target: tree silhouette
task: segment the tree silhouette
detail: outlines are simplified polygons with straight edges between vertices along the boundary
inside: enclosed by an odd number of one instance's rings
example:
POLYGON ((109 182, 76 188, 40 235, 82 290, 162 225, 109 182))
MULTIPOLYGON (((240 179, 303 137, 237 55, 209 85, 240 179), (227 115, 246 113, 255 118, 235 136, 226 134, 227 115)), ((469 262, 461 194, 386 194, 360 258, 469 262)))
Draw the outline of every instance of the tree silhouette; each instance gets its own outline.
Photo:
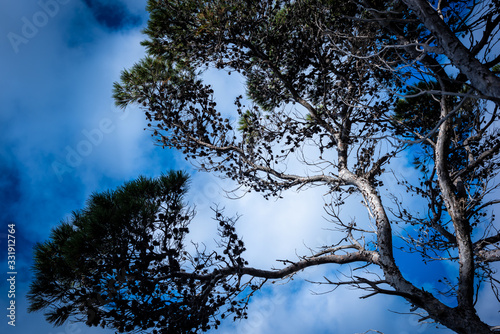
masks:
MULTIPOLYGON (((158 146, 178 148, 197 168, 229 178, 248 191, 261 192, 266 198, 283 196, 287 190, 305 190, 311 186, 324 187, 328 213, 338 239, 333 245, 317 245, 314 254, 284 261, 281 269, 263 270, 250 267, 240 256, 244 248, 231 222, 217 210, 214 217, 220 224, 222 254, 202 252, 198 255, 183 254, 191 265, 186 267, 178 247, 174 253, 148 250, 147 243, 155 233, 143 234, 133 240, 145 240, 137 254, 160 258, 164 265, 154 269, 154 260, 138 260, 143 274, 136 270, 129 284, 143 283, 121 300, 99 307, 78 302, 102 317, 93 322, 125 330, 196 331, 215 326, 230 313, 244 318, 247 299, 268 279, 288 278, 309 267, 325 264, 353 264, 375 275, 356 274, 344 280, 328 277, 320 283, 333 286, 348 285, 367 291, 367 296, 381 294, 401 296, 410 304, 409 311, 460 333, 491 333, 496 329, 482 321, 476 310, 476 295, 488 283, 498 300, 498 281, 491 264, 500 261, 498 224, 490 210, 500 202, 493 193, 498 187, 500 138, 497 126, 500 95, 500 79, 497 71, 500 59, 496 45, 499 36, 500 8, 498 2, 404 0, 400 1, 339 1, 335 0, 261 1, 150 0, 145 58, 124 72, 114 87, 114 99, 121 108, 136 103, 142 106, 158 146), (403 251, 420 254, 422 263, 439 260, 458 268, 434 282, 435 291, 426 291, 403 272, 398 262, 406 260, 395 246, 398 236, 403 242, 403 251), (202 74, 208 70, 237 75, 246 86, 247 96, 234 96, 234 112, 218 109, 213 88, 202 74), (367 220, 344 221, 340 210, 349 196, 358 196, 371 217, 367 220), (398 176, 402 188, 426 203, 419 209, 412 208, 382 183, 390 175, 398 176), (417 177, 406 179, 390 169, 392 161, 417 155, 417 177), (170 287, 155 294, 161 269, 170 268, 163 284, 170 287), (124 311, 112 318, 113 309, 124 311)), ((65 290, 56 287, 44 290, 35 285, 32 291, 33 311, 66 302, 65 290)), ((38 270, 40 278, 60 275, 64 269, 45 268, 38 270)), ((51 243, 37 247, 38 259, 51 247, 51 243)), ((76 313, 68 301, 62 315, 76 313)), ((82 235, 68 227, 65 235, 82 235)), ((177 235, 166 228, 162 235, 177 235)), ((66 317, 48 318, 61 323, 66 317)), ((102 247, 113 248, 111 240, 102 247)), ((91 286, 102 287, 98 279, 91 286)), ((86 273, 98 270, 91 266, 86 273)))
MULTIPOLYGON (((239 291, 231 286, 231 279, 223 276, 207 279, 202 277, 208 268, 215 268, 228 257, 238 265, 244 264, 239 254, 244 250, 243 245, 233 232, 232 221, 224 220, 221 214, 217 213, 222 244, 225 248, 220 256, 216 251, 208 255, 202 253, 188 254, 184 241, 193 212, 182 202, 188 186, 188 176, 181 172, 171 172, 156 179, 141 177, 115 190, 91 195, 85 209, 74 213, 71 219, 54 228, 48 241, 35 245, 35 276, 28 295, 30 302, 29 312, 48 308, 46 315, 47 321, 61 326, 71 315, 89 325, 115 328, 119 332, 159 328, 153 333, 189 333, 210 328, 209 322, 217 313, 220 317, 220 307, 229 301, 239 291)), ((236 302, 230 311, 241 313, 236 302)))

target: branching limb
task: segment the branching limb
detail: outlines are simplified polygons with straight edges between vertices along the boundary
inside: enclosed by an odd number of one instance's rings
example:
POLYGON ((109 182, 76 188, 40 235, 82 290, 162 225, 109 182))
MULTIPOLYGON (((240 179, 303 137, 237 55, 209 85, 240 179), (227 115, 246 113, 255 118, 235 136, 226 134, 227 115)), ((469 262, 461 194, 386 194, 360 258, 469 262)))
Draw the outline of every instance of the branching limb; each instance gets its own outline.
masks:
POLYGON ((468 78, 476 89, 485 95, 490 96, 497 104, 500 103, 500 78, 494 75, 487 67, 474 57, 468 49, 463 45, 455 34, 451 31, 449 27, 439 16, 435 9, 432 8, 428 1, 424 0, 403 0, 408 7, 413 10, 426 27, 431 31, 446 55, 468 78))

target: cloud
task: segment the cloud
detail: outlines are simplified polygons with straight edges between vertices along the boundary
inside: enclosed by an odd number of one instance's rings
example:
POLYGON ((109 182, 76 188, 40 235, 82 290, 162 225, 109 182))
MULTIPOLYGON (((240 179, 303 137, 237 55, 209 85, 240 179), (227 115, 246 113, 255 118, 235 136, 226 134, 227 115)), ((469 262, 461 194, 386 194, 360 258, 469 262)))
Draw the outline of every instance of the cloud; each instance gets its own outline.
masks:
MULTIPOLYGON (((253 297, 249 306, 249 319, 233 322, 229 318, 223 322, 221 328, 212 333, 262 334, 273 333, 361 333, 373 329, 395 334, 426 333, 452 333, 447 330, 434 328, 431 324, 419 323, 416 316, 394 314, 393 311, 404 312, 409 310, 409 305, 404 299, 391 296, 378 296, 362 300, 363 291, 342 287, 328 293, 332 286, 318 286, 305 281, 325 281, 324 277, 334 280, 344 274, 350 274, 351 266, 341 266, 332 264, 309 268, 296 275, 293 280, 276 281, 276 285, 269 283, 253 297)), ((210 208, 217 204, 225 209, 225 215, 230 215, 242 214, 236 226, 238 234, 243 238, 247 251, 242 255, 254 267, 262 269, 280 268, 284 266, 277 259, 297 260, 299 255, 309 255, 311 249, 338 242, 343 235, 327 229, 333 226, 324 219, 324 191, 320 188, 314 188, 298 193, 291 191, 284 194, 284 199, 276 200, 264 200, 260 194, 251 193, 238 200, 228 199, 224 190, 230 190, 236 185, 230 181, 218 179, 214 175, 199 173, 193 175, 191 188, 187 200, 197 206, 197 217, 190 228, 191 232, 188 239, 206 244, 209 250, 215 247, 216 223, 212 221, 213 213, 210 208)), ((341 212, 344 219, 356 218, 360 224, 368 224, 366 209, 360 203, 360 197, 353 197, 343 208, 341 212)))
MULTIPOLYGON (((436 329, 432 324, 419 323, 417 317, 401 314, 395 314, 394 311, 403 312, 408 309, 408 305, 400 298, 389 296, 376 296, 366 299, 359 299, 364 294, 360 291, 344 287, 324 294, 332 288, 327 286, 322 288, 308 283, 302 283, 299 278, 284 285, 277 283, 256 294, 249 306, 247 320, 223 323, 222 328, 214 333, 261 334, 278 333, 364 333, 371 329, 393 334, 439 333, 446 334, 452 332, 445 329, 436 329)), ((319 279, 324 275, 329 275, 329 269, 320 268, 315 273, 319 279)))
POLYGON ((90 10, 96 21, 103 27, 112 31, 115 31, 138 26, 142 23, 142 17, 139 15, 131 13, 125 3, 121 1, 91 0, 82 0, 90 10))
MULTIPOLYGON (((74 210, 81 209, 90 192, 110 189, 140 174, 158 175, 169 159, 169 152, 155 153, 148 133, 144 132, 144 115, 131 109, 129 114, 114 109, 111 97, 112 82, 119 79, 120 71, 141 59, 144 51, 139 43, 143 38, 138 25, 144 22, 135 20, 135 8, 124 3, 95 5, 91 11, 79 1, 42 0, 31 4, 9 2, 8 16, 1 23, 3 30, 21 37, 23 42, 13 45, 7 37, 0 42, 0 51, 4 57, 0 67, 2 74, 0 85, 4 93, 0 98, 2 109, 0 116, 0 154, 1 218, 0 245, 5 246, 7 241, 6 223, 16 223, 16 264, 18 271, 16 282, 17 323, 14 329, 2 321, 0 328, 1 333, 113 333, 108 331, 90 329, 85 326, 54 328, 44 320, 41 313, 27 314, 25 296, 31 276, 32 248, 35 242, 46 240, 51 229, 74 210), (82 25, 75 18, 89 19, 88 14, 97 15, 103 9, 114 10, 118 14, 127 14, 123 20, 101 16, 82 25), (78 164, 68 165, 68 148, 76 150, 81 159, 78 164), (59 175, 54 169, 54 162, 66 168, 59 175), (52 7, 51 16, 44 5, 56 3, 59 7, 52 7), (71 44, 72 36, 85 36, 76 43, 71 44), (128 13, 125 8, 133 8, 128 13)), ((9 301, 5 294, 0 299, 0 306, 5 310, 9 301)), ((5 263, 6 252, 1 252, 0 259, 5 263)), ((1 281, 0 288, 5 292, 6 282, 1 281)))
MULTIPOLYGON (((452 333, 446 329, 438 328, 432 324, 418 322, 418 317, 413 315, 395 314, 393 312, 409 312, 410 306, 403 298, 391 296, 378 296, 366 299, 358 299, 363 295, 362 291, 342 287, 326 294, 316 295, 310 292, 327 292, 332 286, 318 287, 303 280, 324 281, 323 276, 334 280, 343 273, 349 274, 350 266, 329 265, 306 269, 290 281, 278 282, 265 288, 254 296, 249 306, 249 319, 233 323, 228 319, 216 333, 301 333, 305 332, 324 333, 361 333, 373 329, 388 333, 404 334, 417 333, 452 333)), ((265 201, 259 193, 251 193, 238 200, 227 199, 224 190, 233 190, 236 184, 205 173, 194 174, 188 200, 197 205, 198 214, 192 226, 190 237, 197 242, 204 241, 209 247, 214 244, 216 224, 210 220, 213 214, 209 208, 217 203, 224 208, 227 215, 242 214, 236 226, 239 235, 244 239, 247 250, 242 256, 254 267, 265 269, 284 267, 277 259, 297 260, 298 256, 310 254, 310 248, 317 250, 320 246, 336 244, 344 235, 331 230, 334 226, 326 220, 324 211, 325 189, 313 188, 299 192, 289 191, 283 194, 283 199, 265 201)), ((405 277, 432 292, 436 277, 449 273, 450 269, 440 262, 423 265, 419 255, 410 257, 405 253, 397 253, 398 263, 403 264, 405 277)), ((341 218, 347 222, 354 219, 360 227, 369 227, 372 222, 359 194, 350 197, 340 211, 341 218)), ((390 167, 410 179, 415 178, 415 169, 404 159, 398 159, 390 167)), ((390 190, 397 194, 405 192, 391 176, 387 174, 383 191, 390 190)), ((404 197, 404 204, 417 211, 426 205, 423 201, 404 197)), ((384 203, 390 204, 390 198, 383 196, 384 203)))
MULTIPOLYGON (((490 325, 495 326, 500 326, 500 312, 497 307, 491 307, 495 305, 498 305, 499 301, 492 291, 490 284, 485 284, 480 290, 478 296, 478 300, 476 309, 479 315, 483 321, 490 325)), ((498 278, 498 273, 500 270, 500 264, 496 263, 492 263, 491 268, 496 274, 492 277, 498 278)))

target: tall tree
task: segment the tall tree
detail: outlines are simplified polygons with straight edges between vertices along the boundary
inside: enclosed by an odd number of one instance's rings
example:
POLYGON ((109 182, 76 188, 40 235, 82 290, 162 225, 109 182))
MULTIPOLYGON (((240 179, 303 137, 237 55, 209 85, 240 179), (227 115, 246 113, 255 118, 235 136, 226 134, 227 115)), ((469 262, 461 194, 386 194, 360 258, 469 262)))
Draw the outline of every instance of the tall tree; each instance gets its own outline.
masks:
POLYGON ((250 282, 242 283, 223 273, 228 262, 237 267, 247 264, 240 255, 244 250, 244 245, 234 232, 234 220, 223 217, 220 211, 215 211, 220 235, 220 250, 214 250, 209 253, 198 251, 198 244, 189 254, 184 239, 189 230, 188 226, 193 216, 193 210, 186 206, 183 199, 188 187, 188 177, 185 173, 172 171, 155 179, 142 177, 127 183, 113 191, 92 194, 85 209, 73 213, 71 218, 54 228, 48 241, 35 245, 34 278, 28 294, 30 312, 46 309, 46 320, 60 326, 71 317, 88 325, 114 328, 119 332, 139 331, 155 328, 154 333, 193 333, 210 328, 211 322, 217 324, 221 315, 220 308, 226 304, 230 305, 227 312, 243 313, 240 301, 232 301, 250 282), (217 267, 223 272, 207 278, 206 274, 209 267, 214 275, 217 267))
MULTIPOLYGON (((368 296, 379 294, 397 295, 408 301, 419 314, 459 333, 492 333, 495 329, 482 321, 475 310, 477 292, 489 283, 496 294, 498 281, 490 265, 500 260, 498 225, 491 214, 492 206, 500 202, 490 195, 498 186, 500 140, 498 130, 498 76, 494 69, 500 58, 495 46, 499 36, 500 9, 496 1, 347 1, 325 0, 275 1, 151 1, 147 3, 150 19, 146 31, 147 58, 122 73, 121 82, 115 84, 114 96, 118 106, 141 103, 159 146, 179 148, 200 170, 215 172, 267 197, 283 195, 286 190, 320 186, 327 189, 331 220, 343 234, 335 245, 317 245, 318 253, 287 261, 282 269, 264 270, 249 267, 240 257, 242 246, 233 251, 238 239, 233 230, 226 232, 229 259, 200 272, 189 268, 172 273, 172 277, 208 283, 207 291, 223 291, 225 280, 286 278, 308 267, 327 263, 354 264, 371 269, 382 276, 355 276, 341 282, 329 276, 323 284, 350 285, 368 291, 368 296), (427 291, 409 280, 399 266, 394 244, 397 235, 403 235, 406 251, 420 253, 423 262, 436 259, 458 265, 457 273, 439 280, 450 284, 435 283, 436 291, 427 291), (428 203, 419 215, 393 195, 393 201, 384 200, 382 178, 389 170, 391 160, 417 155, 418 179, 401 180, 401 186, 428 203), (204 70, 215 69, 240 75, 246 83, 247 99, 236 95, 234 111, 231 115, 217 108, 213 88, 202 80, 204 70), (375 228, 365 228, 362 220, 346 224, 337 210, 343 205, 345 197, 353 194, 363 198, 375 228)), ((244 306, 235 302, 224 309, 224 300, 212 299, 201 329, 207 329, 209 321, 216 324, 217 308, 245 317, 244 306)), ((246 298, 252 294, 243 288, 257 289, 259 285, 234 283, 224 290, 229 301, 241 291, 246 298)), ((152 328, 162 329, 167 323, 151 323, 152 328)))
MULTIPOLYGON (((425 26, 440 50, 436 53, 444 55, 451 61, 470 82, 471 86, 486 96, 500 104, 500 79, 492 73, 491 68, 500 62, 498 53, 491 52, 496 46, 498 38, 498 33, 500 3, 498 0, 486 1, 443 1, 405 0, 403 1, 425 26), (469 42, 463 42, 459 37, 469 37, 469 42), (478 38, 473 33, 478 33, 478 38), (476 58, 481 57, 483 61, 476 58)), ((425 41, 421 41, 424 48, 430 44, 425 41)))

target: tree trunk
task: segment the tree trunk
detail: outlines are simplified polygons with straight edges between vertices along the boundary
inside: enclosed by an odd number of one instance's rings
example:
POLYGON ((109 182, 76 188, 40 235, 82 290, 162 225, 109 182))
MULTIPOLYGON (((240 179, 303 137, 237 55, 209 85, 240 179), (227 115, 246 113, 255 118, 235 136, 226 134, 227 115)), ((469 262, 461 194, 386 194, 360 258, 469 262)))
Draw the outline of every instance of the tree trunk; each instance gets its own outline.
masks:
POLYGON ((491 98, 498 104, 500 103, 500 78, 496 76, 483 64, 476 58, 471 53, 460 41, 445 22, 441 19, 437 13, 426 0, 403 0, 409 8, 413 11, 426 27, 433 33, 444 53, 459 70, 469 79, 473 87, 483 94, 491 98))

